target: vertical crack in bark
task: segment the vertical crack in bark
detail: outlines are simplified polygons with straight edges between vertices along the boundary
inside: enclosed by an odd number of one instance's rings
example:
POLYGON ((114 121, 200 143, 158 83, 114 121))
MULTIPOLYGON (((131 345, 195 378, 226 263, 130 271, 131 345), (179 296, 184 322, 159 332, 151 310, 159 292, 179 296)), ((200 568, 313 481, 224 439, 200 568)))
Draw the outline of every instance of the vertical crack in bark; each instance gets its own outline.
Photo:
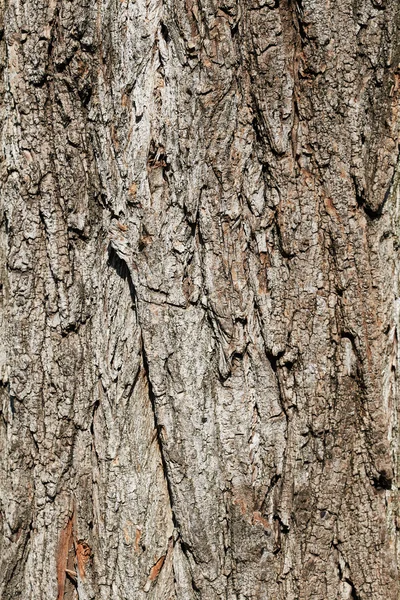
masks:
MULTIPOLYGON (((117 251, 110 247, 109 250, 109 264, 115 268, 119 275, 126 279, 128 283, 130 292, 135 308, 136 316, 140 330, 141 350, 143 366, 148 385, 149 397, 151 403, 154 419, 154 424, 158 446, 169 497, 171 509, 175 527, 179 532, 179 528, 174 514, 172 496, 171 485, 169 479, 167 467, 160 436, 160 427, 158 423, 156 407, 156 402, 149 371, 149 366, 139 319, 138 310, 138 300, 135 288, 130 271, 129 266, 124 259, 119 257, 117 251)), ((137 373, 134 383, 136 383, 138 377, 137 373)))
POLYGON ((169 500, 174 527, 178 535, 180 535, 179 530, 179 525, 177 522, 173 506, 173 498, 166 460, 164 454, 161 437, 160 436, 160 426, 158 422, 156 406, 156 400, 151 381, 149 371, 149 366, 144 344, 143 336, 141 336, 141 347, 143 366, 148 385, 149 397, 153 411, 154 421, 154 426, 156 434, 157 445, 159 450, 163 472, 167 487, 169 500))
MULTIPOLYGON (((115 268, 119 275, 128 281, 129 289, 135 308, 137 322, 140 330, 140 348, 142 360, 142 367, 147 381, 148 393, 153 415, 155 435, 167 490, 173 525, 174 529, 174 533, 168 544, 167 554, 173 550, 174 545, 178 539, 183 553, 186 558, 190 570, 190 561, 187 554, 190 550, 186 545, 181 536, 180 527, 175 514, 172 488, 168 472, 168 468, 161 438, 161 428, 158 421, 155 395, 151 381, 149 363, 146 351, 139 317, 138 298, 129 267, 125 257, 120 257, 115 249, 109 246, 109 264, 115 268)), ((163 567, 166 556, 162 556, 152 568, 149 575, 145 590, 149 591, 151 582, 156 580, 163 567)), ((140 371, 139 369, 132 386, 132 392, 139 376, 140 371)), ((195 591, 195 584, 191 572, 193 590, 195 591)))

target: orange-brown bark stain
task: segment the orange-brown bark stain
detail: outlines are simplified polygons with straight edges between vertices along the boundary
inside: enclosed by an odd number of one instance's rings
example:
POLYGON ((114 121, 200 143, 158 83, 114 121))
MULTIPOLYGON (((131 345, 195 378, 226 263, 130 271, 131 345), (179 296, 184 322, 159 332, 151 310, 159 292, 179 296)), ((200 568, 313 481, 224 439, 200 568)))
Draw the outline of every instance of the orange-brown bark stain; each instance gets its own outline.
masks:
POLYGON ((58 591, 57 600, 63 600, 65 589, 66 571, 69 553, 73 545, 73 514, 69 519, 67 525, 61 532, 57 555, 57 579, 58 591))
POLYGON ((154 581, 158 576, 163 566, 166 556, 167 555, 162 555, 151 569, 150 571, 149 578, 150 581, 154 581))

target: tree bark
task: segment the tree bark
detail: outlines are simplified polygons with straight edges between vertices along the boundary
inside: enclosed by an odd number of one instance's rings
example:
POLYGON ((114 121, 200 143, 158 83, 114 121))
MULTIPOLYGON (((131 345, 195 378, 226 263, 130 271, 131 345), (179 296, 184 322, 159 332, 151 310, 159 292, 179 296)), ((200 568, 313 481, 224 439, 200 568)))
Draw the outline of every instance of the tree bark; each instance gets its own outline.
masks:
POLYGON ((399 0, 124 0, 89 2, 78 0, 7 0, 1 10, 1 212, 0 595, 1 599, 60 600, 399 600, 399 465, 398 376, 400 174, 398 140, 400 73, 399 0))

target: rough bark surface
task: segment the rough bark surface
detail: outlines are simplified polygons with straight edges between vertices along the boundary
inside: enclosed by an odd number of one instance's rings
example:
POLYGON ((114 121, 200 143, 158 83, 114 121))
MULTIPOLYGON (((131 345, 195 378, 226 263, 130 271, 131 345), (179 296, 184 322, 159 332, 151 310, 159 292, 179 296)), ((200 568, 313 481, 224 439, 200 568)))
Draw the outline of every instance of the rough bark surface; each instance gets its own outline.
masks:
POLYGON ((1 8, 1 208, 0 599, 78 600, 399 600, 399 465, 398 380, 400 169, 397 165, 400 76, 399 0, 62 0, 5 0, 1 8))

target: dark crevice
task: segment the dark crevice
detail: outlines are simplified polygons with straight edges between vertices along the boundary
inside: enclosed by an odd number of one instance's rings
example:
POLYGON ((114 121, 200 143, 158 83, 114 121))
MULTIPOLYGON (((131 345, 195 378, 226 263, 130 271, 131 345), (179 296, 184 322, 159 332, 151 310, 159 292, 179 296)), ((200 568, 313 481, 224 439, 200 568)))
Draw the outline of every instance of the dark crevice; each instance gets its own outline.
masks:
POLYGON ((16 411, 15 408, 15 396, 14 396, 10 393, 9 395, 10 409, 12 416, 14 416, 16 411))
MULTIPOLYGON (((164 477, 166 482, 173 523, 176 534, 180 544, 183 554, 184 554, 190 569, 189 553, 195 561, 195 558, 190 547, 184 541, 180 533, 180 526, 175 514, 174 508, 173 495, 170 479, 169 479, 167 463, 165 457, 161 437, 161 427, 158 421, 156 407, 156 398, 152 386, 149 370, 149 365, 144 344, 143 337, 141 337, 141 348, 144 372, 148 383, 149 398, 152 406, 154 421, 154 426, 156 433, 156 439, 159 450, 164 477)), ((192 575, 192 587, 197 597, 200 592, 193 579, 193 573, 192 575)))
MULTIPOLYGON (((164 475, 167 486, 174 525, 174 526, 179 533, 179 527, 176 521, 173 507, 172 492, 168 474, 167 467, 160 436, 161 428, 158 422, 156 408, 156 400, 151 381, 149 371, 149 366, 142 334, 141 337, 141 350, 144 370, 148 384, 149 396, 152 407, 154 419, 154 424, 157 436, 157 441, 160 453, 164 475)), ((114 249, 110 245, 108 249, 109 255, 108 264, 114 268, 115 270, 123 279, 128 281, 131 296, 135 307, 137 306, 137 294, 130 274, 129 269, 124 260, 120 259, 114 249)), ((139 372, 136 376, 134 384, 135 384, 139 374, 139 372)))
MULTIPOLYGON (((142 334, 141 335, 141 352, 143 364, 143 368, 148 385, 149 397, 153 413, 154 423, 154 427, 156 434, 157 443, 159 450, 163 472, 166 483, 171 511, 173 524, 184 554, 190 549, 186 546, 180 534, 180 526, 175 514, 173 498, 173 494, 169 477, 167 464, 161 439, 161 432, 162 428, 158 422, 156 406, 156 398, 151 381, 149 365, 142 334)), ((128 281, 130 291, 133 303, 136 309, 136 315, 138 319, 137 302, 137 294, 130 274, 129 269, 124 260, 120 259, 113 248, 110 245, 108 249, 109 255, 108 264, 115 269, 115 270, 123 279, 128 281)), ((139 375, 140 369, 133 383, 135 384, 139 375)))
POLYGON ((292 253, 286 250, 284 247, 282 232, 276 217, 275 218, 274 222, 275 226, 275 229, 277 237, 278 247, 281 254, 283 258, 290 259, 294 258, 296 253, 292 253))
POLYGON ((254 404, 253 408, 253 412, 254 410, 257 417, 258 422, 262 421, 261 420, 261 416, 259 408, 257 401, 254 404))
POLYGON ((264 143, 263 137, 264 132, 261 129, 257 118, 255 117, 254 117, 252 122, 252 126, 255 133, 256 140, 261 147, 263 147, 264 143))
MULTIPOLYGON (((355 380, 359 393, 355 396, 355 400, 359 402, 359 414, 361 414, 364 406, 368 404, 368 392, 364 372, 362 356, 356 344, 356 337, 352 332, 346 331, 341 333, 341 339, 348 339, 351 343, 354 354, 356 358, 356 367, 355 372, 352 376, 355 380)), ((371 485, 378 491, 387 490, 392 490, 393 474, 390 468, 379 468, 373 467, 370 476, 371 485)), ((367 452, 370 459, 371 466, 375 465, 375 459, 373 451, 375 444, 372 435, 371 424, 364 430, 364 435, 367 443, 366 446, 367 452)))
POLYGON ((350 595, 351 600, 361 600, 352 581, 348 578, 345 578, 344 580, 351 588, 351 597, 350 595))
POLYGON ((396 174, 396 170, 395 169, 393 176, 387 189, 384 196, 382 201, 376 209, 372 208, 367 202, 364 189, 360 189, 355 177, 352 177, 354 186, 357 205, 359 209, 363 210, 368 219, 372 221, 378 219, 382 216, 383 210, 389 197, 393 187, 396 174))
POLYGON ((238 35, 239 31, 239 26, 240 20, 237 20, 231 28, 231 32, 232 38, 236 37, 238 35))
POLYGON ((268 352, 266 349, 266 355, 270 363, 271 367, 275 374, 277 372, 278 364, 277 364, 280 359, 284 355, 285 351, 281 351, 276 354, 277 355, 272 354, 272 352, 268 352))
POLYGON ((385 10, 386 8, 386 0, 372 0, 372 3, 375 9, 376 8, 378 10, 385 10))
POLYGON ((236 360, 240 362, 243 361, 244 358, 246 354, 246 348, 242 351, 235 351, 231 354, 230 361, 232 363, 236 360))
POLYGON ((280 553, 282 545, 281 544, 281 535, 287 535, 290 529, 289 526, 284 523, 278 514, 274 514, 273 519, 275 523, 276 531, 276 537, 275 546, 273 552, 275 555, 280 553))
POLYGON ((190 570, 191 574, 191 583, 193 591, 195 595, 196 600, 201 598, 200 597, 201 591, 196 584, 194 580, 193 574, 191 568, 191 561, 190 563, 191 557, 195 563, 196 562, 195 558, 189 546, 181 539, 179 540, 180 544, 182 551, 183 555, 184 555, 190 570))
POLYGON ((73 574, 67 570, 66 571, 66 576, 71 584, 77 589, 77 580, 73 574))
POLYGON ((388 192, 385 196, 383 201, 376 210, 368 205, 364 198, 363 194, 360 195, 356 192, 356 199, 359 209, 363 210, 366 216, 372 221, 380 218, 382 214, 384 206, 388 196, 388 192))
POLYGON ((383 470, 379 473, 378 477, 373 478, 373 486, 378 490, 391 490, 393 478, 392 475, 385 470, 383 470))
POLYGON ((94 435, 94 418, 97 410, 100 404, 99 398, 98 400, 97 398, 93 405, 92 415, 92 419, 90 427, 90 431, 92 438, 94 435))
POLYGON ((31 438, 35 447, 36 450, 39 456, 40 450, 39 445, 35 437, 35 436, 34 432, 30 432, 31 434, 31 438))
MULTIPOLYGON (((342 567, 340 559, 337 564, 339 577, 340 581, 344 581, 350 586, 351 590, 351 595, 349 596, 350 600, 361 600, 359 595, 353 582, 348 575, 351 573, 349 565, 346 560, 344 563, 344 570, 342 567)), ((332 546, 336 549, 340 556, 341 552, 339 548, 337 543, 332 542, 332 546)))
POLYGON ((73 226, 68 226, 68 231, 70 231, 73 235, 75 239, 77 238, 85 242, 89 241, 90 237, 83 231, 77 227, 73 226))
POLYGON ((264 499, 262 503, 260 511, 262 514, 267 512, 267 509, 271 493, 275 487, 279 482, 281 479, 281 474, 279 474, 275 473, 272 477, 269 484, 265 494, 264 499))
POLYGON ((351 343, 353 347, 355 352, 357 353, 357 349, 355 343, 356 335, 349 331, 341 331, 340 335, 342 339, 348 339, 351 343))
MULTIPOLYGON (((144 372, 148 383, 149 398, 151 403, 154 419, 154 425, 156 433, 156 437, 161 459, 164 476, 166 482, 172 514, 172 518, 175 529, 179 535, 180 528, 174 512, 173 494, 168 473, 168 469, 160 436, 162 428, 158 422, 156 406, 156 397, 154 393, 150 377, 149 369, 149 365, 143 339, 141 336, 141 348, 144 372)), ((183 545, 183 541, 181 539, 181 545, 183 545)))
POLYGON ((290 529, 289 525, 285 524, 282 520, 279 515, 277 515, 273 518, 277 519, 280 525, 281 531, 284 534, 288 534, 290 530, 290 529))
POLYGON ((128 282, 129 288, 133 303, 133 307, 135 308, 137 317, 137 296, 136 292, 129 269, 125 261, 120 258, 115 250, 109 244, 108 251, 108 266, 112 267, 120 277, 128 282))
POLYGON ((302 45, 304 46, 308 39, 307 32, 305 28, 305 24, 303 23, 304 15, 304 9, 302 0, 289 0, 288 5, 294 5, 294 15, 293 20, 295 28, 297 27, 298 32, 302 45))
POLYGON ((163 21, 161 21, 160 24, 160 28, 161 34, 166 43, 167 43, 170 41, 170 37, 169 32, 167 27, 163 21))

